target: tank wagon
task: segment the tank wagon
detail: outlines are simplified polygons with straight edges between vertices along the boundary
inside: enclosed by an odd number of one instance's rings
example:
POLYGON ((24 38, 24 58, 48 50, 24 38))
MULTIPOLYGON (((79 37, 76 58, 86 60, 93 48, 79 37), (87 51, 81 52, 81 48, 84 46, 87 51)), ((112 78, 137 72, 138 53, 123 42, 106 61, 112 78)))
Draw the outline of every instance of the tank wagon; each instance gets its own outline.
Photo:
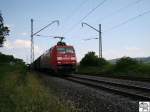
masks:
POLYGON ((76 60, 76 56, 75 51, 73 46, 65 44, 67 43, 60 41, 56 45, 49 49, 43 54, 33 62, 31 66, 35 69, 38 70, 48 70, 52 71, 51 70, 57 73, 58 72, 71 72, 75 71, 77 62, 76 60))

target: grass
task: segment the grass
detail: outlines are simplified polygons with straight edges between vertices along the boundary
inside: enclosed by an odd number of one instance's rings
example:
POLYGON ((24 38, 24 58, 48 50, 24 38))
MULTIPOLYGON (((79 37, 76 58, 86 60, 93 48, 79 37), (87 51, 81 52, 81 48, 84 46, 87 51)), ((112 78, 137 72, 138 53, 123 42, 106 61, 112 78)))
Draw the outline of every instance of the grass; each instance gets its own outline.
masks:
POLYGON ((39 77, 35 74, 26 72, 25 66, 21 65, 17 65, 3 64, 0 68, 0 112, 67 112, 74 111, 74 109, 70 107, 66 104, 65 103, 60 101, 51 90, 47 89, 42 83, 39 77))
POLYGON ((78 70, 77 73, 82 74, 92 75, 103 76, 110 77, 125 78, 138 79, 142 79, 140 80, 145 79, 143 80, 147 79, 150 80, 150 64, 146 64, 142 63, 143 64, 134 65, 136 66, 131 66, 119 69, 120 68, 117 68, 115 64, 108 64, 104 66, 101 67, 97 66, 78 66, 78 70))
POLYGON ((112 72, 114 68, 114 65, 108 64, 110 65, 102 66, 103 67, 95 66, 85 66, 87 67, 83 66, 78 66, 78 73, 85 74, 92 74, 99 75, 97 74, 101 75, 108 74, 112 72))

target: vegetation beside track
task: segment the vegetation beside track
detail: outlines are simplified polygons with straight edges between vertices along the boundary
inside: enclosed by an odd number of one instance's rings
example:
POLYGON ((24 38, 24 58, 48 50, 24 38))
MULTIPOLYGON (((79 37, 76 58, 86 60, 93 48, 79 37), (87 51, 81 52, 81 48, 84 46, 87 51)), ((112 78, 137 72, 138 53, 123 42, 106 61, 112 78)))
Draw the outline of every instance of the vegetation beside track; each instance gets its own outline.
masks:
POLYGON ((2 55, 1 53, 0 58, 0 104, 0 112, 68 112, 73 111, 73 109, 63 102, 60 101, 51 90, 47 89, 42 83, 40 79, 36 74, 28 72, 26 68, 26 66, 23 61, 19 59, 15 59, 14 57, 10 56, 2 55), (5 61, 4 62, 4 57, 7 60, 5 61))
POLYGON ((81 61, 79 67, 78 65, 78 69, 77 73, 82 74, 92 75, 103 76, 112 77, 123 78, 140 79, 146 79, 150 80, 150 63, 143 63, 136 60, 132 58, 128 57, 123 57, 120 59, 114 64, 113 64, 108 61, 107 61, 103 58, 101 59, 96 56, 94 52, 90 52, 85 55, 85 56, 81 61))

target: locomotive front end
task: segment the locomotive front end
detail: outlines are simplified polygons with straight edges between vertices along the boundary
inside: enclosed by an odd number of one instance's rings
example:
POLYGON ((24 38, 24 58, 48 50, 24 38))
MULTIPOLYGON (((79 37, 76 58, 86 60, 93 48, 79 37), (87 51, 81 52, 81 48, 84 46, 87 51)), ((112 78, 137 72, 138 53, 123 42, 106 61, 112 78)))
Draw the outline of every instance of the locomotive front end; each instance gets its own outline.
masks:
POLYGON ((75 71, 76 67, 76 62, 77 64, 76 58, 75 51, 73 47, 71 46, 58 46, 57 49, 57 70, 59 71, 63 71, 70 72, 75 71))

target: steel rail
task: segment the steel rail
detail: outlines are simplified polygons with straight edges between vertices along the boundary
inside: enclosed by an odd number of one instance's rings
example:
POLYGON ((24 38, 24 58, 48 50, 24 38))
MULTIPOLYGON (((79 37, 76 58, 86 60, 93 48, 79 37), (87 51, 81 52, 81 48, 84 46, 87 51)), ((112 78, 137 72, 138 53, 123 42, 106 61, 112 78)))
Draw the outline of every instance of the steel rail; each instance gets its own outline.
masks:
POLYGON ((108 81, 110 82, 105 81, 101 81, 97 79, 83 78, 84 77, 74 76, 69 76, 71 77, 67 77, 66 79, 71 81, 86 85, 87 86, 94 87, 92 88, 102 89, 116 94, 128 97, 134 99, 141 101, 139 100, 145 100, 150 101, 150 94, 147 93, 150 93, 150 89, 148 88, 146 88, 138 86, 129 85, 121 84, 112 82, 108 81))
POLYGON ((86 77, 72 76, 70 77, 79 78, 85 80, 94 81, 95 82, 102 83, 111 84, 117 86, 119 85, 120 86, 129 88, 134 89, 138 89, 144 91, 149 91, 150 93, 150 86, 149 88, 140 86, 138 85, 132 85, 124 84, 117 82, 109 81, 97 79, 95 79, 87 77, 86 77))

